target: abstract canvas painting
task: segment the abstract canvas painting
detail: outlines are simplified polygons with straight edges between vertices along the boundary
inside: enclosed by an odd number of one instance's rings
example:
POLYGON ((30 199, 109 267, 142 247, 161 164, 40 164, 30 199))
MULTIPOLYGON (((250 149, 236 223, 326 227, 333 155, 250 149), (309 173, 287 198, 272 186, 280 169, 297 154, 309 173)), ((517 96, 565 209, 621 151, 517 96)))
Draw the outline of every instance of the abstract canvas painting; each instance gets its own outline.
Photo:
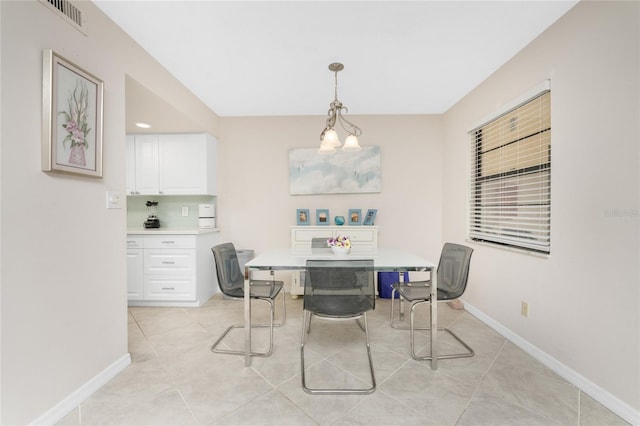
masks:
POLYGON ((363 147, 359 152, 345 152, 338 150, 333 154, 319 154, 317 149, 313 148, 305 149, 293 149, 289 151, 290 194, 295 195, 316 194, 357 193, 376 193, 381 191, 380 147, 363 147))

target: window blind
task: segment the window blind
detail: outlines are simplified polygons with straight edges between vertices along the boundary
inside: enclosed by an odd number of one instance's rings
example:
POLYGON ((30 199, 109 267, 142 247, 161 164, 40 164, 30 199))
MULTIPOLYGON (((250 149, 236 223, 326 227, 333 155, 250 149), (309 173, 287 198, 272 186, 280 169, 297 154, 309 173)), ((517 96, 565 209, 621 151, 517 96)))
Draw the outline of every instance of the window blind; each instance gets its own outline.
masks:
POLYGON ((470 239, 483 241, 545 253, 550 253, 551 150, 550 91, 544 90, 533 98, 469 132, 471 152, 469 203, 470 201, 469 230, 470 239))

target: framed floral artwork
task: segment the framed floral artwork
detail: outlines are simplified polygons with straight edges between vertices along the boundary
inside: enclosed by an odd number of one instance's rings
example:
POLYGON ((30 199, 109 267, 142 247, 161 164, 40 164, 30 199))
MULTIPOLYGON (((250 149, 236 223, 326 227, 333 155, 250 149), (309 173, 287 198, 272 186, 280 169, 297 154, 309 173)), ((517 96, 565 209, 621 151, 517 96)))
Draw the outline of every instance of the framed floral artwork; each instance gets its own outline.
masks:
POLYGON ((51 50, 44 50, 43 55, 43 114, 42 137, 42 170, 48 172, 59 172, 77 174, 95 177, 102 177, 103 114, 103 81, 62 57, 51 50))

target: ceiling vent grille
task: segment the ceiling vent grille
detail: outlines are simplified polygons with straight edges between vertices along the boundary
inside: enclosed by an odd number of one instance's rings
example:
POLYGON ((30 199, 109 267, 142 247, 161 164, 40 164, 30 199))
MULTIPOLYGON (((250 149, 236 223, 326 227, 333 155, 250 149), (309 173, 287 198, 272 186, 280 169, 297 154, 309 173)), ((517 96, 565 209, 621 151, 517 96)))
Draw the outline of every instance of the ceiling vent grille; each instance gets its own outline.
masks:
POLYGON ((40 3, 46 6, 63 19, 81 32, 86 35, 86 30, 84 26, 83 15, 80 9, 68 0, 39 0, 40 3))

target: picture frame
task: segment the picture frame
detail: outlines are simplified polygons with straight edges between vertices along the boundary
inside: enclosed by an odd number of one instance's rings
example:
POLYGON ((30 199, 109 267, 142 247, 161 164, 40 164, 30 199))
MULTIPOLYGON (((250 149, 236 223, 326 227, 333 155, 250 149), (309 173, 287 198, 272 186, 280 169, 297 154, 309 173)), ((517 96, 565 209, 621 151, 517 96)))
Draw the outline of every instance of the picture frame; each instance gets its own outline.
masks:
POLYGON ((43 50, 43 106, 41 164, 43 172, 58 172, 102 178, 103 168, 103 102, 104 82, 51 50, 43 50))
POLYGON ((316 209, 316 225, 321 226, 328 226, 330 223, 330 218, 329 209, 316 209))
POLYGON ((301 226, 310 225, 310 214, 309 209, 297 209, 296 214, 296 222, 298 226, 301 226))
POLYGON ((372 226, 375 224, 375 220, 377 213, 377 209, 368 209, 363 221, 363 225, 368 226, 372 226))
POLYGON ((348 212, 348 225, 353 226, 359 226, 361 223, 361 209, 349 209, 348 212))

